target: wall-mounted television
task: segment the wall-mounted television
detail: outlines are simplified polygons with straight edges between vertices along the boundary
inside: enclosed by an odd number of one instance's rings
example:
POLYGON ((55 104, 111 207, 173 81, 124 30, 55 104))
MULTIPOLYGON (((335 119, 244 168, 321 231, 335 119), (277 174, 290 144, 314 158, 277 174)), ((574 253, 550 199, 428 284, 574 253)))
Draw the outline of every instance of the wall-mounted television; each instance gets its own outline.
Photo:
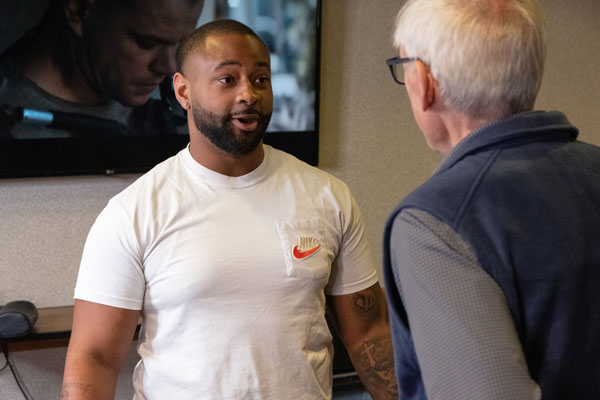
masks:
POLYGON ((69 0, 3 0, 0 22, 0 178, 17 177, 144 172, 186 146, 189 141, 185 113, 174 99, 168 62, 173 62, 176 37, 185 37, 183 27, 193 19, 193 28, 211 20, 225 18, 239 20, 254 29, 271 50, 272 83, 274 95, 274 110, 265 139, 266 143, 290 153, 313 165, 318 163, 319 60, 321 0, 204 0, 97 0, 93 10, 82 10, 82 4, 93 2, 69 0), (185 4, 189 9, 182 13, 176 3, 185 4), (153 10, 150 5, 162 3, 163 9, 153 10), (203 2, 202 10, 193 8, 203 2))

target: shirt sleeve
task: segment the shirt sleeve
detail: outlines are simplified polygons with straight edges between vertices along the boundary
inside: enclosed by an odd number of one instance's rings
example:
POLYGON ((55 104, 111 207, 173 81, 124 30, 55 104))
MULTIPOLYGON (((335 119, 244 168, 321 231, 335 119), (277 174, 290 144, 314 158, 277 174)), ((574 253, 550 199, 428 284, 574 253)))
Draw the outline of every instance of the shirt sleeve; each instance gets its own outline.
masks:
POLYGON ((391 238, 392 271, 408 316, 409 325, 428 399, 489 399, 541 399, 541 391, 536 382, 530 377, 523 352, 508 306, 501 289, 493 279, 481 266, 471 249, 453 229, 427 213, 416 209, 405 209, 398 215, 393 224, 391 238))
POLYGON ((141 258, 141 252, 137 243, 135 232, 125 211, 112 199, 95 221, 88 235, 84 248, 75 291, 74 298, 126 309, 141 310, 145 291, 145 280, 141 258))
POLYGON ((348 190, 348 198, 347 205, 342 212, 342 236, 340 249, 335 260, 334 259, 330 280, 324 292, 328 295, 343 295, 357 292, 378 283, 378 278, 374 260, 365 232, 365 230, 359 206, 348 190))

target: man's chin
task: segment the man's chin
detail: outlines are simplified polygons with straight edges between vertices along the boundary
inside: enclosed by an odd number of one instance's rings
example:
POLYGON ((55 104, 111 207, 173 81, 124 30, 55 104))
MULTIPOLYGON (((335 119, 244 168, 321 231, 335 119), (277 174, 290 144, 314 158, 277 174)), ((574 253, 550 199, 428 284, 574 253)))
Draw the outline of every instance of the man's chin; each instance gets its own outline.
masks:
POLYGON ((259 127, 253 131, 242 131, 235 127, 233 131, 235 136, 234 142, 230 142, 222 148, 223 144, 218 145, 221 149, 231 154, 238 155, 245 155, 250 153, 262 144, 264 135, 259 127))
POLYGON ((130 107, 133 108, 141 106, 147 103, 149 96, 146 96, 142 98, 129 98, 116 99, 119 103, 126 107, 130 107))
POLYGON ((257 136, 260 135, 259 129, 257 128, 253 130, 244 130, 237 127, 234 127, 233 132, 235 132, 236 137, 237 137, 243 140, 246 138, 253 136, 257 136))
POLYGON ((141 106, 147 103, 150 98, 152 94, 156 89, 156 85, 143 90, 138 88, 137 90, 133 90, 129 92, 121 93, 114 97, 122 104, 129 107, 136 107, 141 106))

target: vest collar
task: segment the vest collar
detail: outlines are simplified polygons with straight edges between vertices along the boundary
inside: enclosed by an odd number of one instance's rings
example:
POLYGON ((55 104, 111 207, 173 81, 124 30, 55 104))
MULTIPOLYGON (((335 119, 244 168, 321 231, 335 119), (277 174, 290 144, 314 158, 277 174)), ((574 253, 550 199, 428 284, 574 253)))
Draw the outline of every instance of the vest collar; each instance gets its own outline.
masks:
POLYGON ((578 129, 571 124, 563 113, 555 111, 550 112, 540 111, 532 111, 530 112, 520 113, 492 123, 472 132, 459 142, 444 159, 438 168, 436 173, 447 169, 468 155, 472 153, 493 145, 506 144, 514 145, 534 141, 574 141, 578 135, 578 129))

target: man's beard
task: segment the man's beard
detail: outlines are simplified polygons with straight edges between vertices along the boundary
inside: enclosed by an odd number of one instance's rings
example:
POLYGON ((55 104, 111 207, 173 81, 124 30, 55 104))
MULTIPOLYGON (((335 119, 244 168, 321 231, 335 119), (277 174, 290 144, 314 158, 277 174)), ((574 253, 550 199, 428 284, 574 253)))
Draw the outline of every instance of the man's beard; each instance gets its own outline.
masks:
POLYGON ((259 116, 257 128, 253 131, 242 131, 242 135, 236 135, 234 126, 231 121, 233 114, 228 114, 221 116, 213 113, 197 105, 192 107, 192 112, 197 129, 205 136, 216 146, 227 153, 235 155, 243 155, 248 153, 255 149, 260 143, 263 138, 272 114, 264 114, 260 113, 251 107, 236 113, 237 115, 250 114, 255 114, 259 116))

